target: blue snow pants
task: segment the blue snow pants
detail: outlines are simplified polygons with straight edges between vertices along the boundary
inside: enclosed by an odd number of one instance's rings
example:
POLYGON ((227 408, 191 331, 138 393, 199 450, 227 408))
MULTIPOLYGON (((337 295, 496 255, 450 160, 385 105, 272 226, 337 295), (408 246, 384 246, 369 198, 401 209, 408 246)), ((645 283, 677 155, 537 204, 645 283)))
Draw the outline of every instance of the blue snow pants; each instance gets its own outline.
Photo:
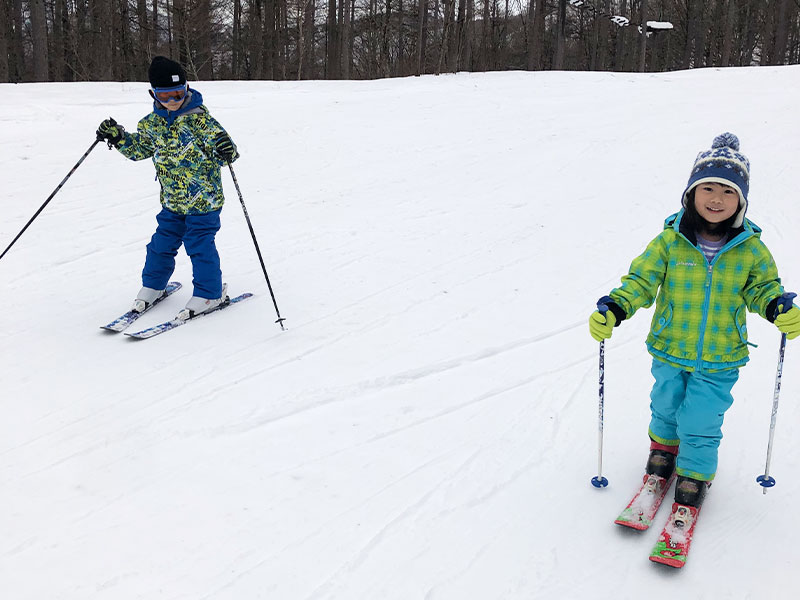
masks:
POLYGON ((165 288, 175 268, 175 257, 182 243, 191 260, 193 269, 194 296, 210 299, 219 298, 222 294, 222 279, 219 255, 215 245, 215 236, 221 225, 220 218, 220 211, 198 214, 183 215, 162 209, 157 218, 158 226, 147 248, 146 260, 142 275, 142 282, 145 287, 161 290, 165 288))
POLYGON ((678 474, 700 480, 709 481, 713 479, 717 468, 718 447, 723 436, 721 430, 724 414, 734 401, 730 391, 740 376, 737 368, 714 373, 690 372, 654 359, 651 370, 655 380, 651 393, 651 420, 649 432, 652 440, 665 445, 679 445, 676 470, 678 474))

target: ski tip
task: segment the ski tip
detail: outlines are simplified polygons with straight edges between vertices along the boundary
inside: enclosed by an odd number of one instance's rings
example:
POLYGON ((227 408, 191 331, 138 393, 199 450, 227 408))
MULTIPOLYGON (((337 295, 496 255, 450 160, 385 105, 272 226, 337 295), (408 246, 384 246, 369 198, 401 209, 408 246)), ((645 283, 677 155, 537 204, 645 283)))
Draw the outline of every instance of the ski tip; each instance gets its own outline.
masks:
POLYGON ((671 558, 659 555, 651 555, 649 558, 652 562, 665 565, 677 569, 682 568, 686 564, 684 559, 683 561, 673 558, 671 558))
POLYGON ((592 485, 596 488, 604 488, 610 485, 606 477, 600 476, 594 476, 591 481, 592 485))
POLYGON ((637 521, 623 520, 617 519, 614 523, 627 528, 638 531, 645 531, 649 529, 650 525, 641 521, 637 521))

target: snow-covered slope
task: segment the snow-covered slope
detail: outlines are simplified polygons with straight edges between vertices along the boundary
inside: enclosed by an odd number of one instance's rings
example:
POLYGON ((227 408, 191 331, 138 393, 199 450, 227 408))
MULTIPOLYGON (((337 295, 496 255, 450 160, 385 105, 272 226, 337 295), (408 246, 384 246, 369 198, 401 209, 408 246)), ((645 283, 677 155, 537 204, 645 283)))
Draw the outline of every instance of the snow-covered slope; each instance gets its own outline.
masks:
MULTIPOLYGON (((228 198, 218 243, 230 292, 254 291, 255 299, 152 340, 137 343, 97 329, 127 308, 139 287, 145 245, 155 226, 158 188, 150 161, 133 163, 99 145, 1 262, 0 589, 13 600, 250 599, 449 600, 612 598, 793 598, 800 464, 794 428, 800 417, 800 343, 788 344, 772 469, 779 485, 764 496, 755 479, 764 469, 779 337, 775 327, 751 315, 750 336, 758 345, 735 390, 737 401, 727 417, 719 471, 697 530, 690 564, 678 573, 646 561, 658 531, 634 535, 612 524, 637 484, 646 461, 650 362, 643 345, 650 314, 642 314, 616 331, 606 355, 605 491, 592 488, 597 446, 597 348, 585 325, 597 297, 608 291, 677 205, 695 155, 724 130, 736 133, 752 163, 750 218, 761 226, 788 288, 800 290, 797 238, 800 140, 796 101, 800 67, 692 71, 657 75, 566 73, 494 73, 365 82, 213 82, 197 84, 213 114, 227 127, 243 153, 235 168, 288 331, 281 332, 230 175, 223 173, 228 198)), ((150 109, 145 83, 0 85, 1 247, 5 247, 92 142, 97 124, 110 114, 130 129, 150 109)), ((139 321, 144 327, 173 316, 191 294, 189 260, 181 253, 175 275, 186 287, 139 321)))

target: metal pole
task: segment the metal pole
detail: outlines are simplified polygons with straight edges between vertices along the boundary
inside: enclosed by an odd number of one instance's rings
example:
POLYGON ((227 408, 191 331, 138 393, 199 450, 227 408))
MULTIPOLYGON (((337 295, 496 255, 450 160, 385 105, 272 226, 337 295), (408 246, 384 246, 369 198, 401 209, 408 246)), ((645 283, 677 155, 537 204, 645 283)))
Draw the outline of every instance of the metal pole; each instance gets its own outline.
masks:
POLYGON ((77 169, 99 142, 103 140, 97 139, 92 144, 50 195, 33 216, 12 241, 0 255, 1 260, 9 250, 16 242, 33 222, 58 192, 66 182, 77 169))
POLYGON ((782 333, 779 351, 779 358, 776 376, 770 425, 770 429, 766 460, 765 473, 757 478, 757 482, 763 487, 763 492, 765 495, 769 487, 773 487, 776 483, 775 479, 769 475, 774 436, 779 399, 787 335, 782 333))
POLYGON ((273 291, 256 237, 254 230, 252 226, 246 206, 236 177, 234 171, 230 162, 227 162, 228 166, 230 170, 233 181, 249 228, 261 266, 278 318, 275 322, 279 324, 282 330, 285 330, 283 323, 285 319, 281 317, 273 291))
MULTIPOLYGON (((604 419, 604 359, 605 339, 599 343, 599 396, 598 415, 599 419, 598 438, 598 475, 592 478, 591 482, 594 487, 601 488, 608 486, 608 480, 602 474, 603 441, 604 419)), ((598 307, 602 314, 605 314, 608 308, 604 305, 598 307)))
MULTIPOLYGON (((763 475, 758 476, 756 480, 763 488, 763 492, 765 495, 769 487, 775 487, 776 481, 769 474, 777 414, 779 403, 779 398, 787 337, 787 335, 782 333, 779 351, 779 357, 776 375, 771 416, 769 438, 767 452, 765 471, 763 475)), ((793 304, 793 300, 798 294, 786 292, 778 300, 775 310, 775 318, 792 308, 793 304)))

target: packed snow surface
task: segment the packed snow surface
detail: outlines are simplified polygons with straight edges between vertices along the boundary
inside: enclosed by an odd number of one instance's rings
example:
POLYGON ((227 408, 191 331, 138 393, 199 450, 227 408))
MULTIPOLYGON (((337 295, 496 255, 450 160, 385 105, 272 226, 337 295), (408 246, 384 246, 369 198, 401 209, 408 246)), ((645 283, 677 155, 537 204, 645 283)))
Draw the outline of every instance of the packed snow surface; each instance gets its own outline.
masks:
MULTIPOLYGON (((150 340, 137 342, 98 329, 128 309, 138 289, 145 245, 155 227, 158 187, 150 160, 134 163, 99 144, 3 260, 0 422, 0 591, 12 600, 308 600, 734 599, 794 598, 800 492, 800 341, 788 342, 771 471, 778 484, 765 495, 754 479, 764 472, 779 343, 776 327, 751 314, 749 336, 757 345, 735 389, 736 402, 726 417, 718 475, 704 505, 687 567, 677 572, 646 560, 669 511, 671 491, 650 531, 639 534, 612 524, 640 484, 648 449, 650 361, 643 344, 652 312, 644 311, 617 329, 606 347, 604 469, 611 486, 598 491, 589 484, 598 467, 598 345, 588 336, 587 317, 678 206, 693 160, 721 132, 735 132, 752 164, 749 217, 761 227, 788 289, 800 290, 798 251, 800 126, 797 113, 800 67, 781 67, 642 74, 552 72, 471 74, 362 82, 202 82, 195 84, 243 154, 234 167, 287 330, 281 331, 230 174, 223 172, 227 202, 217 243, 231 294, 253 291, 254 299, 150 340)), ((0 246, 4 249, 91 144, 98 123, 111 115, 130 130, 151 109, 145 83, 0 84, 0 163, 2 167, 0 246)), ((174 278, 185 287, 135 323, 141 329, 172 317, 191 295, 191 264, 181 252, 174 278)))

